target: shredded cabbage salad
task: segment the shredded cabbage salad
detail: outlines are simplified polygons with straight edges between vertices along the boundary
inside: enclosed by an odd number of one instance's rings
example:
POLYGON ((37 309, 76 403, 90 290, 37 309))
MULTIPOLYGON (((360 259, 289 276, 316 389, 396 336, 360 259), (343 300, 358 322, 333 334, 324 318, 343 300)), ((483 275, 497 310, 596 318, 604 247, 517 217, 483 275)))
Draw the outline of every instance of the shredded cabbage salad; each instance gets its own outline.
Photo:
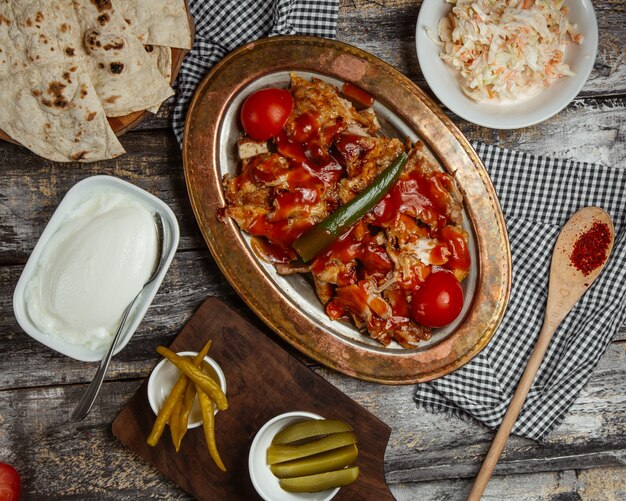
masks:
POLYGON ((441 19, 438 25, 438 37, 427 27, 428 37, 441 48, 440 58, 460 71, 462 78, 461 88, 465 94, 478 101, 514 100, 544 86, 561 77, 575 75, 564 61, 564 47, 571 42, 582 43, 584 37, 577 32, 577 26, 567 20, 568 8, 563 6, 563 0, 446 0, 455 5, 449 15, 441 19))

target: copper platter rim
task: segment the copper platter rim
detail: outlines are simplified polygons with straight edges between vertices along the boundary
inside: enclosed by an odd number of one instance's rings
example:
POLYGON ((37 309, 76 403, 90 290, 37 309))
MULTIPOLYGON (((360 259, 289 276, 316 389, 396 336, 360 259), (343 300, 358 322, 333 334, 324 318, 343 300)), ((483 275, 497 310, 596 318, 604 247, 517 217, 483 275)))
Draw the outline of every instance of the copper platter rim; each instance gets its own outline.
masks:
POLYGON ((477 355, 489 342, 503 317, 510 293, 511 257, 504 219, 491 181, 481 161, 467 140, 440 108, 418 87, 391 66, 365 51, 341 42, 307 36, 285 36, 264 39, 243 46, 228 55, 212 69, 199 86, 191 102, 187 117, 183 142, 183 166, 190 201, 201 232, 218 266, 243 300, 274 331, 298 350, 320 363, 352 377, 383 384, 412 384, 435 379, 456 370, 477 355), (466 206, 476 234, 479 257, 477 286, 472 305, 458 329, 440 342, 422 350, 393 350, 382 352, 340 339, 310 321, 294 302, 289 300, 263 272, 256 257, 244 244, 240 231, 233 221, 219 222, 216 215, 224 203, 221 186, 218 139, 223 116, 233 98, 251 82, 269 73, 285 70, 316 72, 359 85, 387 104, 432 150, 446 169, 455 175, 466 197, 466 206))

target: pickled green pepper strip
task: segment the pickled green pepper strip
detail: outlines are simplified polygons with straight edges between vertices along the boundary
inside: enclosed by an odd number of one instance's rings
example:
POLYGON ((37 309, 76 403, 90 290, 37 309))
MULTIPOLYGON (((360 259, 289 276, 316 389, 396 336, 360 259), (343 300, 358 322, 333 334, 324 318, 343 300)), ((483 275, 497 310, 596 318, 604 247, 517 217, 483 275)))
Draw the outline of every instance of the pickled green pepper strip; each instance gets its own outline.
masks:
POLYGON ((279 478, 289 478, 305 476, 332 471, 338 470, 350 465, 358 458, 358 450, 356 445, 352 444, 340 448, 294 460, 271 465, 270 469, 275 476, 279 478))
POLYGON ((388 192, 394 185, 398 179, 408 159, 407 155, 403 152, 367 187, 360 193, 321 222, 296 239, 292 246, 304 262, 308 262, 315 257, 370 211, 388 192))
POLYGON ((228 407, 228 401, 219 384, 197 367, 191 361, 179 356, 167 348, 162 346, 157 346, 157 352, 166 358, 172 363, 198 387, 203 389, 215 403, 219 410, 226 410, 228 407))
POLYGON ((266 459, 268 465, 289 461, 325 452, 334 449, 357 443, 357 437, 351 432, 341 432, 332 434, 314 441, 298 445, 270 445, 267 450, 266 459))
POLYGON ((275 435, 272 441, 272 445, 290 444, 302 440, 313 437, 348 431, 352 431, 352 428, 347 424, 339 420, 329 419, 331 420, 321 419, 309 419, 309 420, 297 422, 290 425, 275 435))
POLYGON ((305 476, 290 478, 279 479, 280 486, 285 490, 291 492, 317 492, 344 486, 348 485, 356 481, 359 475, 359 466, 347 468, 334 471, 305 476))

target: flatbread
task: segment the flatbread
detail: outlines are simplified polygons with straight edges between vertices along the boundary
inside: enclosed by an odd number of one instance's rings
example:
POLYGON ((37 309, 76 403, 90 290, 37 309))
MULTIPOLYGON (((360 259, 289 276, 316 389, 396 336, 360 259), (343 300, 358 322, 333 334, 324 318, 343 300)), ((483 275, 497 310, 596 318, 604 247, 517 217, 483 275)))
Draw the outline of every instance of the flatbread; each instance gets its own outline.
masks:
POLYGON ((0 0, 0 130, 41 156, 57 161, 91 161, 112 158, 125 152, 105 117, 124 116, 137 111, 146 110, 156 113, 163 102, 174 93, 170 86, 172 58, 170 46, 191 48, 191 30, 184 0, 0 0), (150 45, 146 50, 142 41, 150 45))
POLYGON ((172 55, 171 48, 166 46, 146 45, 144 48, 152 60, 153 60, 162 76, 169 82, 171 82, 172 76, 172 55))
POLYGON ((72 0, 81 29, 83 42, 88 56, 88 71, 107 116, 113 117, 126 115, 133 112, 158 106, 174 93, 168 82, 159 71, 155 63, 146 52, 141 42, 132 34, 129 26, 110 0, 72 0))
MULTIPOLYGON (((155 63, 159 71, 168 82, 171 82, 172 72, 172 56, 170 47, 147 45, 144 47, 149 56, 155 63)), ((161 104, 147 109, 147 111, 155 114, 159 111, 161 104)))
POLYGON ((119 7, 124 18, 130 26, 133 32, 142 43, 149 45, 166 46, 184 49, 191 49, 192 45, 191 29, 186 8, 185 0, 113 0, 114 4, 119 7))
POLYGON ((105 113, 83 64, 79 40, 80 29, 70 0, 3 0, 0 5, 0 128, 12 138, 41 156, 58 162, 77 161, 93 161, 117 156, 125 152, 107 121, 105 113))

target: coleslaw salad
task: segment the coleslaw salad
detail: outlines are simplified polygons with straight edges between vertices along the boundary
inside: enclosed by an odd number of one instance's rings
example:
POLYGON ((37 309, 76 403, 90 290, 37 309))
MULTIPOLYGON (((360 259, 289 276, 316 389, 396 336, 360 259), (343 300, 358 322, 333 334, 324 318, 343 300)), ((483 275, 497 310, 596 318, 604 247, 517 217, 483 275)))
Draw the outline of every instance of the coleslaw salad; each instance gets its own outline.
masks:
POLYGON ((567 19, 568 9, 563 4, 563 0, 447 0, 454 5, 451 12, 439 21, 436 34, 426 26, 428 37, 439 46, 441 59, 458 70, 461 76, 461 89, 468 97, 480 102, 514 101, 524 97, 531 97, 556 79, 574 74, 564 60, 564 50, 566 45, 573 43, 581 44, 584 38, 577 30, 577 26, 567 19))

